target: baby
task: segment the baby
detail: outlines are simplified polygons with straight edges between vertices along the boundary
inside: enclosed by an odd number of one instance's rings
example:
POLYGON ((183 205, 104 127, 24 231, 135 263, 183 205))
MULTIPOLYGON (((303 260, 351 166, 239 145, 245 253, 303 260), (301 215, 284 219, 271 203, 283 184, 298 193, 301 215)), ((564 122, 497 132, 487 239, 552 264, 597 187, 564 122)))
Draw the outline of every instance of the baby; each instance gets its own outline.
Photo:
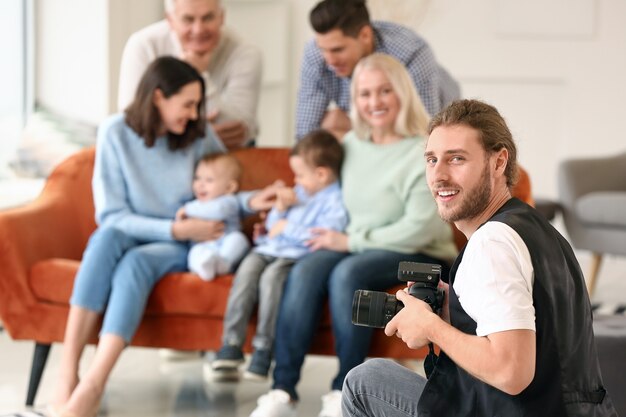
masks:
POLYGON ((200 218, 206 220, 215 220, 224 222, 225 226, 224 235, 217 240, 195 243, 191 248, 188 255, 188 264, 189 270, 196 273, 205 281, 212 280, 215 276, 231 272, 248 251, 250 247, 249 241, 241 231, 239 203, 235 195, 239 187, 239 180, 241 173, 241 167, 236 158, 231 155, 214 153, 206 155, 197 162, 192 187, 195 198, 180 208, 176 214, 177 219, 188 217, 200 218))

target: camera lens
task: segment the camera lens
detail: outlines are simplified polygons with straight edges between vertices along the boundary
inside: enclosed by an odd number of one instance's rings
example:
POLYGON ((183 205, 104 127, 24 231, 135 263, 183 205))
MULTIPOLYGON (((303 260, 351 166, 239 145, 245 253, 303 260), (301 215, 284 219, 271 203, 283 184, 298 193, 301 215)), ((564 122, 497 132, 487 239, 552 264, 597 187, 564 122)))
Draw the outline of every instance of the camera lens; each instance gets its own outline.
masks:
POLYGON ((356 290, 354 296, 352 310, 352 324, 371 327, 384 328, 397 312, 403 307, 402 303, 398 301, 394 295, 383 292, 364 290, 356 290))

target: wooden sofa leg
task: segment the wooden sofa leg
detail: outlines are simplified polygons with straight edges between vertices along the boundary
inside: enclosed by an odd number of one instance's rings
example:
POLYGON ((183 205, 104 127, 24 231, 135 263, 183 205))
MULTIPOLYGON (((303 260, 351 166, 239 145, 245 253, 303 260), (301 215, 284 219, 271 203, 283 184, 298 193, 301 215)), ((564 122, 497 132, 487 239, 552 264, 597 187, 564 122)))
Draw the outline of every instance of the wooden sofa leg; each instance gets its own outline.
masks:
POLYGON ((34 351, 31 371, 26 402, 26 406, 32 407, 41 379, 48 357, 51 348, 51 344, 46 344, 36 343, 34 351))
POLYGON ((587 286, 589 297, 591 298, 595 290, 596 285, 599 272, 603 255, 599 253, 592 253, 592 259, 589 278, 587 282, 587 286))

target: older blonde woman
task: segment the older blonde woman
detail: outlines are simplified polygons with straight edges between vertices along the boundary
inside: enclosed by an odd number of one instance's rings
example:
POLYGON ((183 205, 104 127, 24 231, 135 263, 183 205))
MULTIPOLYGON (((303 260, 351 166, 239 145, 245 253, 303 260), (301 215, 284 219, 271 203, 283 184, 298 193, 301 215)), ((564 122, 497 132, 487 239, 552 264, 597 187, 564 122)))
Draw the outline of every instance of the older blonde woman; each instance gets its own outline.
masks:
POLYGON ((336 351, 339 358, 339 371, 331 384, 331 392, 323 397, 321 416, 341 416, 341 387, 348 371, 363 362, 368 352, 372 329, 354 326, 351 322, 352 297, 356 289, 384 290, 397 284, 398 262, 406 261, 442 264, 447 272, 448 263, 456 254, 450 227, 441 221, 425 180, 424 141, 429 118, 406 70, 395 58, 382 54, 373 54, 361 60, 355 69, 351 89, 351 114, 353 130, 344 137, 345 158, 342 170, 342 193, 351 221, 345 233, 318 228, 310 244, 315 251, 298 261, 292 270, 285 288, 278 320, 275 351, 276 361, 272 391, 261 398, 253 417, 295 415, 295 406, 298 398, 295 388, 300 376, 300 370, 316 329, 321 310, 328 298, 331 312, 336 351))

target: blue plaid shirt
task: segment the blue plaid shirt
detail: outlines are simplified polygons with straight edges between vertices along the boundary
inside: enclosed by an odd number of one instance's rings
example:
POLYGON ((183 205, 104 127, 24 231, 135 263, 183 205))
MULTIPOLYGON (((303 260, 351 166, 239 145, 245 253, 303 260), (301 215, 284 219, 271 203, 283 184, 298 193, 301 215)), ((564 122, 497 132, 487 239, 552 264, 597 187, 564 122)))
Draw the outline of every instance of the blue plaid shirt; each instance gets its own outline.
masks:
MULTIPOLYGON (((456 81, 438 64, 430 47, 425 40, 409 28, 390 22, 374 21, 372 25, 375 38, 375 52, 385 53, 394 57, 404 64, 413 79, 419 94, 428 112, 433 115, 454 99, 460 98, 460 90, 456 81)), ((347 112, 350 107, 350 78, 337 76, 331 68, 327 66, 314 40, 310 40, 305 47, 302 61, 300 87, 298 95, 296 114, 296 137, 299 139, 311 131, 319 127, 330 102, 334 101, 339 108, 347 112)))

